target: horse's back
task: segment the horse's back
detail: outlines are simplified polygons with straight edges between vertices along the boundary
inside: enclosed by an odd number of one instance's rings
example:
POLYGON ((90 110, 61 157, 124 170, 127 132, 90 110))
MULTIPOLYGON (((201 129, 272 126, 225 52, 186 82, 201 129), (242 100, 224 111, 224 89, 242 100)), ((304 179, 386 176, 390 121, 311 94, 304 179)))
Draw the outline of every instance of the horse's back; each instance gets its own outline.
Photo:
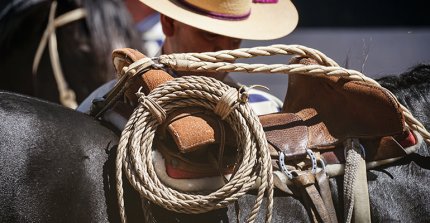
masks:
POLYGON ((111 131, 85 115, 63 107, 32 98, 5 92, 0 92, 0 154, 0 222, 25 222, 29 221, 44 222, 89 221, 102 222, 107 221, 107 203, 110 198, 105 196, 106 192, 109 188, 109 177, 105 175, 109 151, 117 145, 118 137, 111 131))

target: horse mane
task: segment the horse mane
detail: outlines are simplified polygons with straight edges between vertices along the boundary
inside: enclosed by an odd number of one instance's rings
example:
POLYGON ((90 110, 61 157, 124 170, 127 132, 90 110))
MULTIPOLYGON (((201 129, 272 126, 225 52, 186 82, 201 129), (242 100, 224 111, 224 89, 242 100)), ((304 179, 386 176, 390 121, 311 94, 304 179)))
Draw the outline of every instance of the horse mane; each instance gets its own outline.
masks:
MULTIPOLYGON (((104 64, 106 59, 106 55, 110 55, 114 49, 125 47, 140 49, 139 39, 137 33, 132 25, 133 23, 130 15, 122 0, 58 0, 57 16, 77 8, 82 7, 87 9, 86 24, 83 28, 89 37, 92 45, 93 52, 98 60, 104 64)), ((35 26, 39 27, 37 35, 41 36, 47 24, 47 19, 49 11, 50 0, 13 0, 9 1, 4 1, 0 3, 0 48, 4 51, 13 48, 21 31, 17 28, 24 22, 33 22, 35 26), (42 21, 27 18, 36 14, 46 16, 42 21)), ((109 59, 108 61, 108 66, 111 66, 109 59)), ((34 39, 40 40, 40 37, 34 39)))
POLYGON ((400 103, 406 106, 412 113, 416 115, 419 120, 428 128, 430 127, 430 64, 419 64, 408 71, 398 76, 389 76, 381 78, 377 80, 381 85, 395 94, 400 103))
POLYGON ((9 1, 5 0, 0 3, 0 47, 4 54, 6 50, 7 50, 12 48, 16 36, 19 36, 19 29, 17 29, 25 20, 27 16, 32 14, 33 10, 38 11, 45 4, 40 4, 48 2, 45 0, 13 0, 9 1))
POLYGON ((430 84, 430 64, 419 64, 408 71, 403 73, 398 76, 388 76, 381 78, 377 80, 381 85, 391 91, 399 91, 413 87, 418 88, 427 88, 430 84))
MULTIPOLYGON (((112 65, 111 54, 114 49, 126 47, 142 50, 139 38, 127 8, 123 0, 57 0, 57 6, 56 17, 78 8, 84 8, 87 13, 85 19, 77 20, 57 28, 56 32, 58 43, 58 52, 67 83, 76 92, 78 103, 99 86, 115 77, 115 73, 112 65)), ((5 0, 0 2, 0 61, 4 61, 0 66, 4 73, 15 71, 18 75, 10 76, 2 75, 0 81, 0 88, 32 95, 54 101, 58 101, 58 95, 56 91, 55 81, 53 77, 47 48, 45 48, 38 70, 36 79, 32 73, 32 65, 37 48, 48 23, 48 18, 52 0, 5 0), (16 67, 17 63, 23 66, 16 67)))
MULTIPOLYGON (((142 50, 140 45, 138 36, 133 24, 131 17, 125 5, 123 0, 90 0, 88 1, 83 1, 83 6, 87 11, 89 16, 86 17, 87 26, 90 32, 91 40, 93 47, 99 50, 95 52, 98 57, 103 58, 103 55, 109 55, 109 60, 111 54, 114 49, 126 47, 142 50)), ((108 64, 111 66, 110 59, 108 64)))

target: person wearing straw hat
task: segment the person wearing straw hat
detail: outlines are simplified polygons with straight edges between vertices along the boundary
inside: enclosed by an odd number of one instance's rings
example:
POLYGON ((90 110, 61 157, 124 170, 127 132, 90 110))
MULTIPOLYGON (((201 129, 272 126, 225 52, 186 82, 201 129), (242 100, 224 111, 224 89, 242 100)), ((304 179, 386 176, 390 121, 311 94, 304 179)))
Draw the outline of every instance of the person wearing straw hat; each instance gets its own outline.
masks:
MULTIPOLYGON (((196 52, 207 52, 223 50, 230 50, 239 48, 242 39, 253 40, 270 40, 284 37, 294 30, 298 21, 298 12, 290 0, 140 0, 140 2, 160 13, 160 21, 165 38, 160 54, 196 52)), ((279 111, 282 106, 282 102, 274 96, 262 91, 250 89, 250 103, 255 112, 260 115, 279 111)), ((76 110, 87 113, 90 109, 93 99, 102 97, 114 86, 116 81, 112 81, 102 86, 90 95, 76 110)), ((203 75, 213 77, 228 83, 225 77, 228 73, 187 73, 171 72, 172 76, 193 75, 203 75)), ((104 117, 108 122, 113 123, 118 129, 122 129, 126 122, 125 119, 111 114, 104 117)))

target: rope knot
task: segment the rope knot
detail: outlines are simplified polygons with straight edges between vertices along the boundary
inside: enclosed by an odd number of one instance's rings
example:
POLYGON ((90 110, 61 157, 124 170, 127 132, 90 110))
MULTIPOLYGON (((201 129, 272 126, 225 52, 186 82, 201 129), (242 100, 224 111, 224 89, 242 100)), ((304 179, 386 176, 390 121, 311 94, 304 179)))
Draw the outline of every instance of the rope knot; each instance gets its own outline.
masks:
POLYGON ((142 88, 141 86, 138 91, 137 93, 136 91, 136 95, 138 98, 138 102, 148 109, 152 116, 156 118, 158 123, 161 124, 166 120, 167 116, 167 115, 163 108, 155 101, 151 98, 147 96, 143 93, 141 92, 142 88))
POLYGON ((222 120, 224 120, 238 104, 238 102, 242 102, 239 99, 239 95, 240 95, 239 91, 234 88, 231 88, 228 90, 223 94, 218 102, 215 107, 214 112, 216 114, 221 117, 222 120))
POLYGON ((238 90, 234 88, 231 88, 224 93, 218 102, 214 110, 214 113, 220 116, 223 121, 229 114, 230 114, 232 110, 234 110, 239 103, 247 103, 249 98, 249 91, 250 89, 258 87, 263 88, 269 90, 267 87, 260 85, 252 85, 248 87, 244 85, 242 85, 238 90))

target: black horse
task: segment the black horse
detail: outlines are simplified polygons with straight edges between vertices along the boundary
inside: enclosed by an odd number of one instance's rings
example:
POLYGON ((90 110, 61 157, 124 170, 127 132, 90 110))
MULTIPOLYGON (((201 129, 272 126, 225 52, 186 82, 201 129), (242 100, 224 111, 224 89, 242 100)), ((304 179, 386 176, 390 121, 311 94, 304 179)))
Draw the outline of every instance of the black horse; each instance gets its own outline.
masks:
MULTIPOLYGON (((59 0, 56 12, 57 17, 78 8, 83 8, 86 12, 85 18, 71 22, 56 29, 58 45, 59 58, 66 81, 71 89, 75 91, 77 101, 80 102, 94 90, 101 85, 114 78, 114 72, 111 60, 111 54, 113 49, 127 46, 133 48, 139 49, 140 44, 130 17, 123 0, 59 0)), ((45 99, 54 102, 59 102, 58 92, 51 65, 51 60, 46 46, 36 73, 32 73, 32 66, 40 41, 48 23, 48 17, 52 0, 10 0, 12 1, 0 1, 0 89, 16 92, 45 99)))
MULTIPOLYGON (((118 222, 119 218, 115 191, 114 164, 118 134, 85 115, 57 105, 14 93, 0 92, 0 116, 2 121, 0 125, 0 222, 65 222, 91 222, 118 222)), ((368 172, 368 176, 372 221, 379 222, 430 222, 430 195, 429 191, 430 167, 429 149, 424 143, 417 153, 412 154, 395 163, 368 172)), ((429 128, 430 124, 429 104, 430 98, 430 65, 422 65, 398 77, 390 77, 379 80, 384 86, 395 92, 401 102, 408 106, 417 117, 429 128)), ((196 216, 172 213, 157 207, 153 207, 155 218, 162 222, 233 222, 236 216, 233 208, 223 209, 196 216)), ((280 194, 275 200, 273 222, 311 222, 300 198, 284 197, 280 194)), ((139 196, 129 185, 125 185, 126 211, 130 222, 143 221, 139 196)), ((338 219, 342 219, 343 203, 341 193, 342 176, 330 180, 338 215, 338 219)), ((238 202, 245 211, 253 204, 254 195, 247 195, 238 202)), ((258 217, 257 222, 262 222, 264 218, 263 213, 258 217)))

